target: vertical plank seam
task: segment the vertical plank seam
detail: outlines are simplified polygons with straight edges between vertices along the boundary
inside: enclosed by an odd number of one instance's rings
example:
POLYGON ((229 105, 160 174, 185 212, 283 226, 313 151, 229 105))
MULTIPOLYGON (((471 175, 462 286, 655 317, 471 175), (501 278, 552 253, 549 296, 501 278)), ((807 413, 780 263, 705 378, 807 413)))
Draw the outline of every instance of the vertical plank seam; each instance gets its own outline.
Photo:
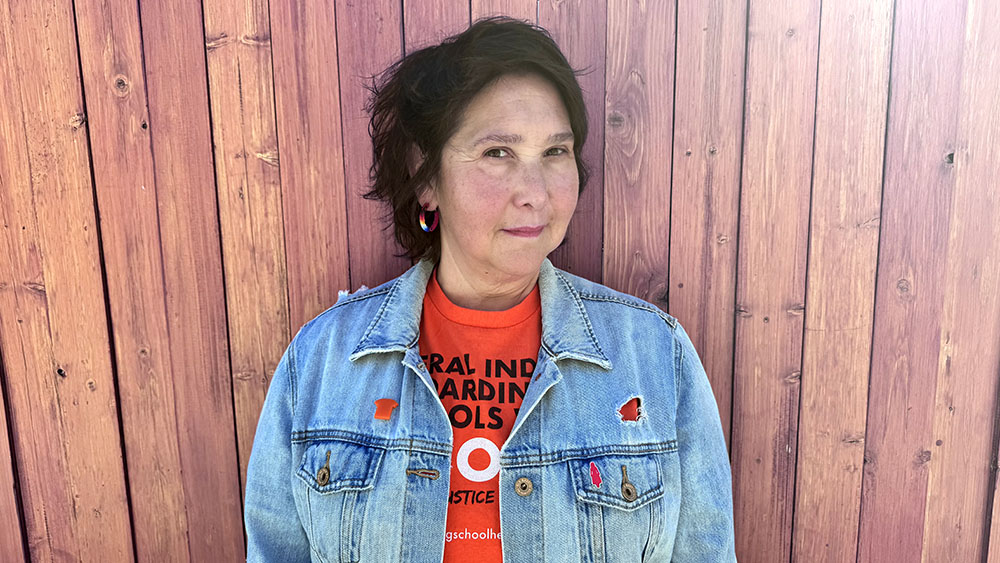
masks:
MULTIPOLYGON (((989 559, 992 522, 994 507, 997 500, 996 492, 998 464, 998 448, 1000 448, 1000 387, 998 387, 994 405, 994 415, 993 434, 991 444, 990 474, 988 480, 988 485, 986 490, 987 496, 985 519, 983 530, 983 545, 981 561, 986 563, 989 559)), ((996 374, 1000 379, 1000 368, 996 374)))
POLYGON ((673 4, 675 9, 674 16, 674 46, 671 109, 671 122, 669 175, 668 186, 670 192, 668 196, 667 257, 666 290, 665 294, 666 310, 670 312, 672 280, 671 257, 673 237, 672 238, 673 216, 674 174, 675 170, 674 151, 676 135, 677 97, 677 77, 679 34, 679 2, 675 0, 673 4))
MULTIPOLYGON (((746 0, 745 17, 744 73, 742 90, 743 96, 741 107, 740 163, 739 170, 737 202, 737 215, 735 241, 736 249, 734 259, 733 282, 733 305, 731 349, 731 380, 729 432, 730 440, 729 448, 731 462, 735 441, 734 434, 735 424, 737 379, 736 375, 737 325, 735 312, 738 306, 740 270, 739 264, 742 205, 743 183, 743 173, 745 165, 745 149, 747 129, 747 80, 749 61, 750 0, 746 0)), ((737 484, 733 483, 734 493, 737 484)))
POLYGON ((798 487, 798 467, 801 456, 800 440, 802 420, 802 390, 804 383, 804 358, 807 334, 806 327, 808 319, 808 306, 813 208, 815 185, 816 147, 816 127, 818 111, 818 101, 820 62, 822 58, 821 47, 823 12, 823 1, 819 0, 819 12, 817 26, 817 53, 815 61, 814 102, 812 132, 812 139, 810 174, 810 189, 807 226, 805 274, 803 293, 803 314, 802 335, 800 345, 800 361, 795 439, 796 456, 792 469, 792 484, 791 515, 789 525, 789 563, 795 563, 795 522, 798 487))
MULTIPOLYGON (((343 149, 346 143, 345 128, 345 117, 343 97, 344 86, 341 73, 342 63, 339 50, 340 41, 339 34, 339 17, 337 13, 337 7, 338 1, 333 1, 334 21, 333 30, 336 46, 338 97, 338 110, 340 114, 340 123, 341 127, 340 136, 342 155, 343 190, 345 198, 344 216, 345 222, 345 242, 348 285, 346 289, 350 290, 354 287, 350 265, 351 261, 350 217, 348 206, 348 199, 352 193, 348 187, 347 164, 347 156, 343 149)), ((373 75, 372 79, 374 87, 375 79, 373 75)))
MULTIPOLYGON (((280 146, 280 129, 278 125, 278 106, 276 97, 277 85, 275 78, 274 41, 270 5, 270 0, 265 0, 267 5, 268 36, 270 37, 271 78, 272 90, 272 106, 275 116, 275 150, 278 157, 278 190, 279 210, 282 228, 282 243, 285 272, 285 282, 284 293, 287 323, 286 335, 292 337, 292 316, 288 274, 289 268, 287 246, 288 237, 287 233, 283 201, 284 193, 283 176, 281 172, 281 166, 282 160, 280 146)), ((338 54, 338 96, 340 91, 339 84, 339 51, 338 54)), ((335 9, 334 34, 336 34, 336 11, 335 9)), ((269 383, 273 377, 272 373, 267 375, 269 383)), ((337 5, 334 1, 334 10, 337 5)), ((343 146, 343 138, 340 145, 343 146)))
MULTIPOLYGON (((93 153, 92 128, 87 124, 85 133, 87 141, 87 146, 92 203, 97 234, 97 244, 107 331, 108 351, 110 358, 111 378, 115 401, 115 409, 122 470, 123 486, 128 514, 129 532, 129 543, 132 551, 133 561, 137 560, 133 503, 129 483, 129 474, 126 456, 121 399, 120 395, 116 344, 114 335, 101 224, 93 153)), ((75 0, 72 0, 72 9, 74 37, 76 43, 78 71, 80 78, 81 99, 85 121, 89 121, 88 107, 82 64, 83 52, 80 47, 80 34, 75 0)))
POLYGON ((7 388, 7 372, 1 350, 0 353, 0 393, 3 397, 4 405, 4 415, 7 426, 6 438, 8 442, 12 474, 13 495, 22 545, 22 561, 30 561, 29 554, 29 546, 26 522, 16 459, 15 442, 13 436, 13 419, 10 404, 10 394, 7 388))
MULTIPOLYGON (((213 181, 217 232, 222 292, 223 310, 225 314, 224 330, 226 347, 225 356, 227 363, 228 380, 230 391, 230 412, 235 452, 235 470, 240 503, 241 521, 243 520, 243 488, 240 474, 239 437, 239 425, 236 414, 235 399, 236 392, 233 381, 231 332, 229 326, 228 286, 224 256, 224 244, 222 238, 222 224, 219 197, 219 185, 217 171, 216 153, 213 149, 210 153, 213 174, 213 181)), ((204 64, 209 135, 212 147, 216 146, 214 118, 211 100, 211 81, 207 56, 204 0, 200 0, 201 45, 204 64)), ((244 174, 246 175, 245 141, 242 126, 240 132, 244 150, 244 174)), ((236 46, 237 69, 239 77, 239 42, 236 46)), ((241 533, 244 538, 244 549, 246 544, 245 528, 241 526, 241 533)), ((239 118, 243 119, 243 108, 241 107, 239 118)), ((251 238, 252 236, 252 217, 251 219, 251 238)), ((251 204, 247 209, 253 209, 251 204)), ((239 87, 243 88, 240 80, 239 87)))
POLYGON ((879 268, 881 255, 881 233, 884 204, 886 177, 886 167, 890 130, 889 124, 892 100, 891 94, 895 36, 897 1, 893 0, 890 35, 889 58, 886 88, 887 92, 884 128, 881 186, 879 210, 879 231, 875 264, 874 293, 872 300, 872 324, 871 328, 868 379, 868 392, 866 400, 864 453, 862 467, 860 499, 858 510, 857 542, 855 562, 860 563, 861 552, 863 507, 865 500, 865 485, 869 467, 869 429, 871 394, 872 370, 875 349, 874 341, 878 319, 877 310, 879 268))
MULTIPOLYGON (((600 155, 598 161, 601 165, 601 196, 599 201, 601 206, 601 225, 598 231, 600 235, 600 246, 602 257, 600 261, 597 283, 605 283, 605 261, 603 257, 605 244, 605 235, 607 207, 607 168, 606 155, 607 143, 606 130, 608 99, 607 69, 608 65, 608 36, 610 32, 608 24, 608 0, 604 0, 604 25, 605 29, 604 50, 602 65, 603 109, 600 125, 602 143, 600 149, 600 155)), ((589 127, 591 136, 594 127, 589 127)), ((536 2, 536 10, 539 3, 536 2)))
POLYGON ((405 8, 406 0, 399 0, 400 14, 400 26, 399 30, 400 36, 400 42, 401 56, 405 56, 407 53, 405 38, 406 37, 405 28, 406 23, 405 8))

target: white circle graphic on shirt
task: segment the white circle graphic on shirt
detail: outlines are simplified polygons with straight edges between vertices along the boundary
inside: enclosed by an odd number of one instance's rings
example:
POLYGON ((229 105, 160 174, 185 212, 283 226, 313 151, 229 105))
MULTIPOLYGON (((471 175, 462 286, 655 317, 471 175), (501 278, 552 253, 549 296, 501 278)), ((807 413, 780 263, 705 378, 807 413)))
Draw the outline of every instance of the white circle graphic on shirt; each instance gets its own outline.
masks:
POLYGON ((457 466, 461 475, 469 481, 478 482, 488 481, 498 474, 500 468, 499 459, 499 449, 491 440, 481 437, 475 437, 465 442, 460 448, 456 457, 457 466), (469 459, 473 451, 482 449, 489 455, 490 461, 488 467, 482 470, 474 470, 469 463, 469 459))

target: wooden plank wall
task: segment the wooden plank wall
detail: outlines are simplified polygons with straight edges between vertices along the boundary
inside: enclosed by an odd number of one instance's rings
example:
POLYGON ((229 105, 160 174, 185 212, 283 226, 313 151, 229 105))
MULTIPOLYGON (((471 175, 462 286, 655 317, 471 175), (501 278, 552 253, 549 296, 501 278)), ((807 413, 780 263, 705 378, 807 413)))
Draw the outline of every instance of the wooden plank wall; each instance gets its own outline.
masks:
POLYGON ((1000 378, 1000 68, 1000 4, 991 0, 708 1, 564 0, 404 0, 101 2, 96 0, 0 2, 0 376, 0 561, 236 561, 245 557, 240 501, 257 415, 276 363, 297 328, 337 300, 337 290, 380 284, 408 267, 384 225, 384 210, 364 198, 371 156, 364 108, 371 76, 407 52, 438 41, 486 15, 510 14, 547 27, 581 74, 592 129, 584 152, 593 172, 564 245, 552 254, 558 266, 654 302, 678 318, 692 336, 714 387, 733 462, 738 556, 746 562, 1000 561, 1000 506, 996 499, 1000 378))

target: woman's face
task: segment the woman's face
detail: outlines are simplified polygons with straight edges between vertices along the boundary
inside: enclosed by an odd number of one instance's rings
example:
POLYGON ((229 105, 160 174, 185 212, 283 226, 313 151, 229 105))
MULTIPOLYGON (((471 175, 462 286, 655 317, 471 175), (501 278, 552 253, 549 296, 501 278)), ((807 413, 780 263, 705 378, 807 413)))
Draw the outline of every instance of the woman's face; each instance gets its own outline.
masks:
POLYGON ((555 88, 537 75, 507 75, 480 92, 467 107, 458 129, 443 149, 440 173, 419 201, 440 212, 441 264, 458 268, 465 274, 499 281, 536 275, 545 257, 561 243, 577 202, 579 185, 577 168, 573 150, 574 139, 566 110, 555 88))

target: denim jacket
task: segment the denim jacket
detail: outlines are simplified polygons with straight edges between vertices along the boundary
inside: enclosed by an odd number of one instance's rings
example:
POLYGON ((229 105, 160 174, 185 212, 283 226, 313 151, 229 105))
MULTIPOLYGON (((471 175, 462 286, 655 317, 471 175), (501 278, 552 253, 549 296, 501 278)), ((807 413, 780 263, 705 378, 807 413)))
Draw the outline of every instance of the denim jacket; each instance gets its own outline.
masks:
MULTIPOLYGON (((499 501, 503 555, 506 562, 622 562, 647 561, 706 562, 735 561, 730 467, 716 404, 703 367, 690 340, 677 320, 649 303, 557 269, 545 259, 538 279, 542 309, 542 335, 537 364, 509 437, 500 450, 499 501), (629 402, 638 410, 622 409, 629 402)), ((248 467, 244 502, 249 561, 303 561, 440 562, 444 552, 453 430, 417 347, 423 295, 434 264, 423 260, 391 282, 343 298, 300 328, 279 362, 263 406, 248 467), (387 420, 373 417, 379 398, 399 403, 387 420)))

